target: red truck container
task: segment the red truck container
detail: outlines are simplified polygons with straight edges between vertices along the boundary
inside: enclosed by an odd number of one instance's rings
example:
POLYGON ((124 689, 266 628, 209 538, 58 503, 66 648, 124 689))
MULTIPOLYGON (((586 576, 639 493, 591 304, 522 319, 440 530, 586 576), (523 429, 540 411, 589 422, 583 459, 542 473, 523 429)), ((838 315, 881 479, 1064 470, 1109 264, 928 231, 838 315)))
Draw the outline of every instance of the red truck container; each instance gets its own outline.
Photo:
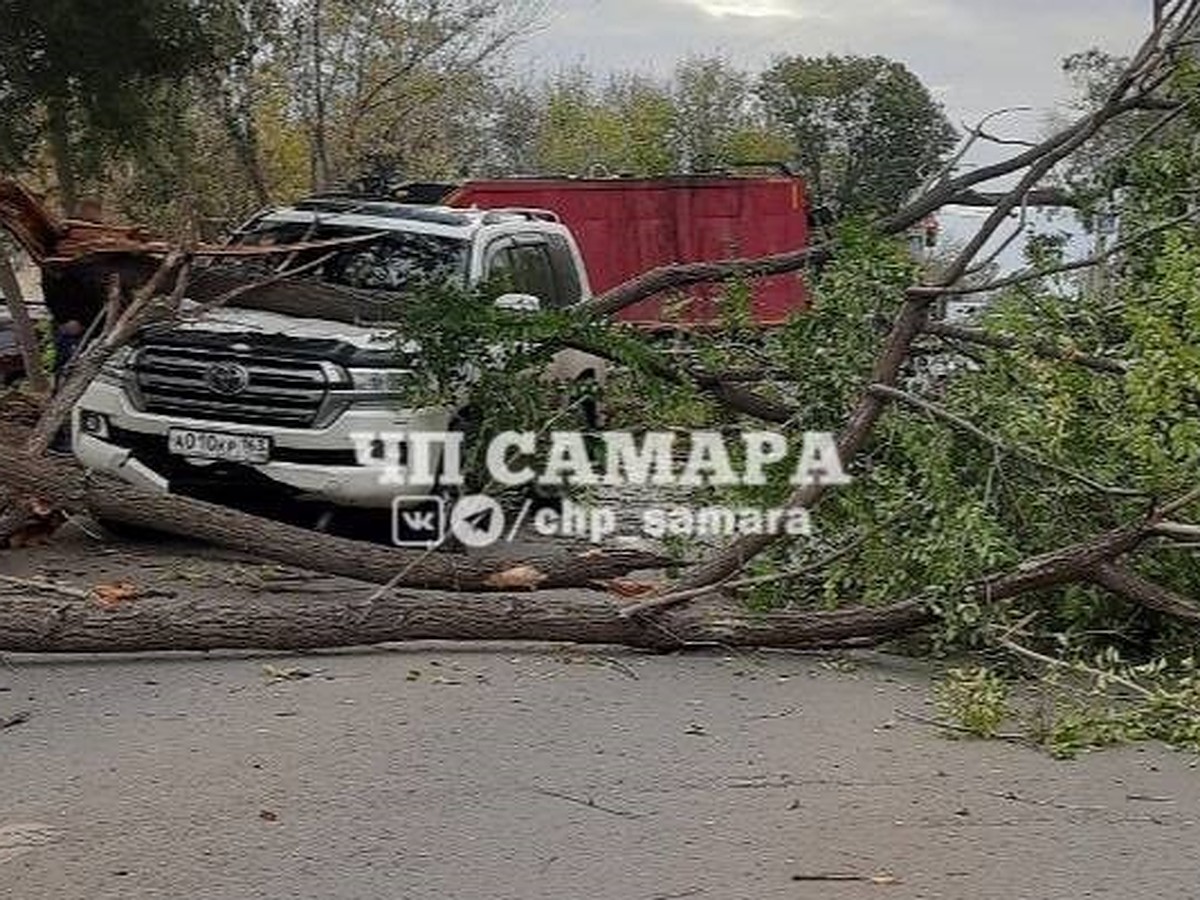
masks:
MULTIPOLYGON (((805 248, 809 238, 805 190, 802 180, 792 177, 683 176, 651 179, 565 179, 534 178, 468 182, 455 190, 443 201, 452 206, 486 208, 526 207, 553 210, 576 235, 596 293, 601 293, 649 269, 667 264, 739 257, 756 257, 805 248)), ((647 327, 702 326, 714 323, 719 315, 712 288, 689 291, 686 305, 660 296, 625 309, 620 318, 647 327)), ((753 318, 758 325, 779 325, 807 304, 803 278, 798 274, 761 279, 753 292, 753 318)))

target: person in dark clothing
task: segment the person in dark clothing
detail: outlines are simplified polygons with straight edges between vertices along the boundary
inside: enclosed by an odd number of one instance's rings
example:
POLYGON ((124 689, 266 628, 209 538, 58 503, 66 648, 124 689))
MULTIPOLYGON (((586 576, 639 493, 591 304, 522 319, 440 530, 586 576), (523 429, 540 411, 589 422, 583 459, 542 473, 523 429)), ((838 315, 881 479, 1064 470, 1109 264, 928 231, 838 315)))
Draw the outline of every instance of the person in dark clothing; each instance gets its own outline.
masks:
MULTIPOLYGON (((55 374, 59 376, 78 351, 88 330, 104 306, 104 288, 103 279, 94 267, 85 262, 45 268, 43 272, 43 298, 54 324, 55 374)), ((103 223, 103 211, 99 200, 90 197, 80 200, 75 218, 82 221, 98 224, 103 223)))
POLYGON ((43 298, 54 324, 55 373, 60 374, 79 349, 85 333, 103 308, 104 287, 96 272, 86 263, 47 268, 43 270, 43 298))

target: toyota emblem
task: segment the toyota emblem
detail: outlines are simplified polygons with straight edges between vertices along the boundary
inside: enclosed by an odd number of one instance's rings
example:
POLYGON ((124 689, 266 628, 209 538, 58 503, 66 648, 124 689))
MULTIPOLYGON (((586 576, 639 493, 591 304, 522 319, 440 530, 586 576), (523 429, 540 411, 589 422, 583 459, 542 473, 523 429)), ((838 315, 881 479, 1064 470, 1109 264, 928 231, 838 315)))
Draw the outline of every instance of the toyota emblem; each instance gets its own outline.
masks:
POLYGON ((226 396, 234 396, 240 394, 249 386, 250 374, 246 367, 236 363, 228 362, 222 362, 211 365, 205 373, 205 380, 208 387, 212 392, 226 396))

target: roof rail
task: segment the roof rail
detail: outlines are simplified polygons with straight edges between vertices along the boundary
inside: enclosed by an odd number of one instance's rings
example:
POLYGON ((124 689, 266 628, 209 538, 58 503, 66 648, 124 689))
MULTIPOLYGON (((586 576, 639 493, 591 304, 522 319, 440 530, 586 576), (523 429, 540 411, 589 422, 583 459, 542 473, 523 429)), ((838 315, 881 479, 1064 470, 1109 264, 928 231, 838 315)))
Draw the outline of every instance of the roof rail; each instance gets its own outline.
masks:
POLYGON ((523 218, 529 221, 542 221, 558 223, 562 221, 560 217, 552 211, 543 209, 518 207, 507 207, 505 208, 490 208, 484 211, 483 224, 494 224, 514 217, 523 218))

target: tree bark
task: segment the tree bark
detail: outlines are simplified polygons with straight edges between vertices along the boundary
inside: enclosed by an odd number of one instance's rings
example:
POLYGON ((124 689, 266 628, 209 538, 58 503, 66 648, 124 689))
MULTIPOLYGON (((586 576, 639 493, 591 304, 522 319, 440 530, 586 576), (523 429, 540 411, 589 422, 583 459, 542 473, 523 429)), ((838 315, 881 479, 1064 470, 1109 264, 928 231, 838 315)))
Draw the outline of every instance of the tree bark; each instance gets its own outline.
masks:
MULTIPOLYGON (((1060 188, 1050 187, 1034 189, 1026 195, 1024 202, 1027 207, 1077 208, 1081 205, 1078 197, 1060 188)), ((948 205, 988 208, 993 207, 1004 199, 1004 192, 991 192, 971 190, 965 190, 949 198, 948 205)))
POLYGON ((146 492, 109 476, 88 475, 69 464, 31 457, 10 447, 0 446, 0 471, 4 471, 7 487, 73 513, 88 513, 99 518, 197 540, 292 565, 375 583, 445 590, 497 591, 513 588, 515 582, 530 589, 580 586, 642 569, 662 568, 672 562, 665 556, 640 550, 620 549, 558 553, 532 552, 517 558, 479 558, 455 554, 396 549, 331 536, 249 515, 226 507, 179 496, 146 492))
POLYGON ((68 217, 74 215, 77 202, 77 186, 73 159, 71 154, 69 121, 65 102, 60 98, 52 98, 47 104, 49 142, 59 189, 62 211, 68 217))
POLYGON ((760 258, 687 263, 659 267, 629 280, 581 304, 578 308, 585 316, 599 318, 612 316, 632 305, 668 290, 676 290, 701 284, 734 280, 738 278, 752 279, 796 272, 808 266, 820 264, 831 258, 832 252, 828 245, 819 244, 811 247, 760 258))
POLYGON ((220 102, 220 114, 240 165, 254 192, 257 205, 261 208, 269 205, 271 200, 270 193, 260 154, 259 143, 256 128, 250 114, 242 115, 232 99, 225 97, 220 102))
POLYGON ((1108 563, 1096 567, 1091 578, 1097 585, 1155 611, 1195 624, 1200 624, 1200 606, 1122 566, 1108 563))
POLYGON ((312 0, 311 13, 312 18, 310 40, 311 63, 313 70, 313 89, 314 117, 312 133, 312 142, 313 166, 312 179, 314 193, 327 189, 329 180, 329 165, 327 143, 327 122, 325 89, 323 71, 324 56, 322 37, 322 0, 312 0))
POLYGON ((292 650, 341 647, 422 640, 541 641, 617 645, 666 651, 693 646, 770 646, 805 649, 871 644, 928 623, 932 617, 920 604, 908 603, 877 609, 856 608, 831 612, 786 612, 759 614, 723 607, 690 609, 652 624, 620 616, 620 604, 605 594, 588 591, 476 594, 404 591, 372 599, 369 588, 337 594, 228 596, 214 595, 186 602, 160 597, 137 598, 113 605, 53 592, 0 589, 0 652, 89 652, 198 651, 220 649, 292 650))

